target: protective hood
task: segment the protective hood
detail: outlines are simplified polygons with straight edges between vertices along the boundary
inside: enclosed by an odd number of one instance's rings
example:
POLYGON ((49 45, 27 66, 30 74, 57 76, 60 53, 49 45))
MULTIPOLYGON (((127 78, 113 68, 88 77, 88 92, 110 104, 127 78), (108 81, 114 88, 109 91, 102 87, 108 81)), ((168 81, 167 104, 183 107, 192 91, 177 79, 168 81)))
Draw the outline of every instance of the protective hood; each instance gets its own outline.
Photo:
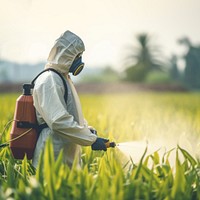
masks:
POLYGON ((85 49, 84 43, 83 42, 78 36, 73 33, 69 31, 66 31, 56 40, 54 45, 51 50, 49 54, 49 56, 47 60, 48 61, 45 67, 46 68, 53 68, 64 74, 68 73, 71 66, 77 55, 81 54, 85 49))

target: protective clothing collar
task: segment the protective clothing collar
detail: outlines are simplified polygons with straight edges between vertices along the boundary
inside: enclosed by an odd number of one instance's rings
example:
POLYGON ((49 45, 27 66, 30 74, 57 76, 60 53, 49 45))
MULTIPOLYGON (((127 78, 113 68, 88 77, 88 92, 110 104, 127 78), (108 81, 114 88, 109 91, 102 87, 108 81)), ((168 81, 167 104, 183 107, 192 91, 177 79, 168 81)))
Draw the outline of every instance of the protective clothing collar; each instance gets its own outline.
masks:
POLYGON ((62 34, 55 42, 55 43, 50 52, 47 61, 48 61, 45 67, 46 68, 53 68, 55 69, 61 73, 66 74, 70 72, 72 72, 74 75, 81 71, 83 67, 84 63, 82 63, 82 58, 80 57, 77 61, 76 59, 77 55, 81 55, 85 49, 85 47, 83 41, 78 36, 71 32, 71 31, 68 30, 62 34), (78 61, 78 66, 77 62, 76 65, 73 63, 78 61))

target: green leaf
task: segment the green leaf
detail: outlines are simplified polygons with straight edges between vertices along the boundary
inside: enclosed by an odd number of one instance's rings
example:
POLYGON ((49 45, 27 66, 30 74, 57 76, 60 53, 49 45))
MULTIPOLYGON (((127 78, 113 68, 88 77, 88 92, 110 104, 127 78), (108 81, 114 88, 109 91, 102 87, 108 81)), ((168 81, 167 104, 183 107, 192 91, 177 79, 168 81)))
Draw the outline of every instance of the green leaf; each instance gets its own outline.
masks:
POLYGON ((182 153, 186 160, 187 159, 189 161, 193 168, 194 167, 197 165, 197 162, 186 150, 182 149, 179 145, 178 147, 182 153))

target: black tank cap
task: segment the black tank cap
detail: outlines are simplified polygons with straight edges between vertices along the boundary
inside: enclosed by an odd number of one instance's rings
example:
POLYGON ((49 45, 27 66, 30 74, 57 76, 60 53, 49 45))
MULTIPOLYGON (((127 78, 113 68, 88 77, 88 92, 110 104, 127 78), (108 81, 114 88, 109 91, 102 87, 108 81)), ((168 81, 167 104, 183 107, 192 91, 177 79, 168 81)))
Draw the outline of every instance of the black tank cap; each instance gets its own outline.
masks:
POLYGON ((33 90, 33 85, 31 84, 24 84, 23 87, 23 95, 32 95, 31 90, 32 88, 33 90))

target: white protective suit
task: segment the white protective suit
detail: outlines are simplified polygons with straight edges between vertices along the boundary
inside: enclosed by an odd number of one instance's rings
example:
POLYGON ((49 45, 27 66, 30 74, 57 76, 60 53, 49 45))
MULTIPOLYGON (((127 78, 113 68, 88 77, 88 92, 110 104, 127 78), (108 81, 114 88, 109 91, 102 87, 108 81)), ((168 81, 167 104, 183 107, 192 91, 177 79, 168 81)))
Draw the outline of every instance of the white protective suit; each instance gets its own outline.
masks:
POLYGON ((84 51, 85 49, 83 42, 78 36, 69 31, 67 31, 59 37, 51 50, 48 58, 48 62, 44 68, 54 68, 65 77, 68 88, 68 95, 67 102, 65 102, 64 97, 65 89, 62 80, 55 72, 49 71, 45 72, 38 77, 35 83, 33 93, 34 105, 36 109, 37 120, 39 124, 47 123, 48 128, 43 129, 39 136, 36 146, 33 159, 33 166, 37 166, 40 154, 45 145, 46 140, 50 136, 53 142, 55 159, 57 158, 61 149, 63 149, 64 157, 64 162, 68 164, 71 167, 75 158, 78 159, 80 165, 81 148, 80 145, 87 146, 92 145, 96 141, 97 137, 96 135, 92 134, 83 118, 79 99, 75 89, 68 75, 69 69, 76 56, 84 51))

